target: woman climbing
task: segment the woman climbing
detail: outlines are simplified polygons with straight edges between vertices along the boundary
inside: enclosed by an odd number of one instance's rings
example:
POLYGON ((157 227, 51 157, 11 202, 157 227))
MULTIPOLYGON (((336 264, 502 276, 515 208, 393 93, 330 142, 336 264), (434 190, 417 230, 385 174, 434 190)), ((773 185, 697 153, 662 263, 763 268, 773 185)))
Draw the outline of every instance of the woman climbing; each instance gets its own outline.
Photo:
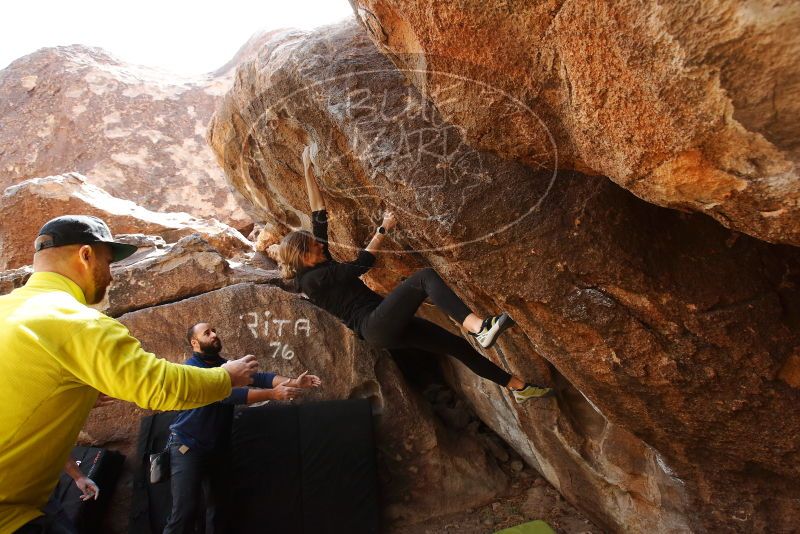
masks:
POLYGON ((475 350, 467 340, 415 315, 417 310, 427 298, 459 323, 485 348, 491 347, 497 339, 513 322, 506 313, 482 319, 472 312, 431 268, 420 270, 401 283, 384 298, 367 287, 359 277, 370 269, 385 235, 395 227, 396 221, 392 212, 386 212, 382 223, 365 249, 359 252, 355 261, 339 262, 333 259, 328 249, 327 214, 313 168, 311 148, 306 146, 302 156, 307 189, 312 212, 313 234, 306 231, 293 231, 284 237, 277 252, 283 275, 287 279, 295 278, 297 286, 315 304, 336 316, 368 343, 377 348, 414 348, 455 357, 478 375, 509 389, 518 403, 534 398, 550 396, 553 392, 550 388, 528 384, 500 368, 475 350))

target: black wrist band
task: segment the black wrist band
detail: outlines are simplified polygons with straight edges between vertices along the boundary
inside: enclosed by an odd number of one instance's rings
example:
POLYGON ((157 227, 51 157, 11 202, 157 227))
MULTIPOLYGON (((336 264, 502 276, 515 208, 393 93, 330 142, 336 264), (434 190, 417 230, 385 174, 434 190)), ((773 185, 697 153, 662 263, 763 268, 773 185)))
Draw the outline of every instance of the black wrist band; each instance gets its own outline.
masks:
POLYGON ((385 234, 387 233, 387 229, 383 226, 379 226, 376 231, 380 234, 385 234))

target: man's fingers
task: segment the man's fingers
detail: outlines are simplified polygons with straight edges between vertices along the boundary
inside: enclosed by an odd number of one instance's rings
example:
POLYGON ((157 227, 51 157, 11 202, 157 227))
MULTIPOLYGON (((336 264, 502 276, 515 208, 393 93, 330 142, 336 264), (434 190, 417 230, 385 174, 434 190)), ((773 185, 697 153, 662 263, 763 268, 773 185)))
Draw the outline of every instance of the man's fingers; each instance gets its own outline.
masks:
POLYGON ((290 400, 294 398, 302 395, 303 393, 302 389, 291 387, 286 387, 283 391, 283 398, 290 400))
POLYGON ((99 488, 90 485, 83 489, 80 498, 83 502, 91 499, 97 500, 99 496, 99 488))
POLYGON ((98 485, 92 480, 87 478, 86 483, 85 489, 83 490, 84 494, 91 496, 99 494, 100 489, 98 485))
POLYGON ((227 370, 231 377, 231 382, 234 387, 244 386, 252 383, 252 375, 258 370, 258 363, 256 359, 253 355, 247 355, 240 359, 228 361, 221 366, 227 370))

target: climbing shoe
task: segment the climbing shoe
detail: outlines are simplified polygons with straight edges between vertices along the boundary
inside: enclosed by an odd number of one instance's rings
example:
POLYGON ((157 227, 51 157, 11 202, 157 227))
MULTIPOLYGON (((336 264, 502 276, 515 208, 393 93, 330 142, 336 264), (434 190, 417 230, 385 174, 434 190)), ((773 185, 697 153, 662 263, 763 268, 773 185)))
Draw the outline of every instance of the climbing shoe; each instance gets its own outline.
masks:
POLYGON ((483 348, 490 348, 495 342, 499 335, 509 327, 513 326, 514 322, 507 313, 504 312, 497 316, 492 316, 485 319, 479 332, 472 334, 483 348))
POLYGON ((544 398, 554 396, 554 390, 548 387, 529 384, 526 384, 525 387, 519 390, 512 390, 514 398, 518 404, 520 404, 532 398, 544 398))

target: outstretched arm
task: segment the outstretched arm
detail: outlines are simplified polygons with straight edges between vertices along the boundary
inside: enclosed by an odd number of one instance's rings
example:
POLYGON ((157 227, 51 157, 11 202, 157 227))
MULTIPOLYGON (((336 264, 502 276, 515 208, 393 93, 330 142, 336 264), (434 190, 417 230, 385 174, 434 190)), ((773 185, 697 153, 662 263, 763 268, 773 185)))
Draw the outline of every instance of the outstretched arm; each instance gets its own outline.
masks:
POLYGON ((310 204, 312 212, 316 211, 325 210, 325 205, 319 189, 310 156, 311 148, 310 146, 305 146, 302 156, 306 185, 310 204))
MULTIPOLYGON (((385 238, 386 234, 382 234, 376 231, 373 237, 367 246, 365 250, 373 254, 380 249, 381 244, 385 238)), ((385 212, 381 226, 388 232, 392 230, 396 224, 396 220, 392 211, 385 212)))
POLYGON ((291 400, 302 395, 304 389, 315 388, 321 386, 321 380, 316 375, 310 375, 307 370, 299 376, 293 379, 276 374, 272 380, 272 388, 268 389, 262 389, 248 388, 247 392, 246 403, 251 404, 267 400, 291 400))
POLYGON ((55 356, 66 372, 79 383, 85 384, 116 398, 135 403, 141 407, 158 410, 185 410, 200 407, 223 399, 230 395, 232 387, 250 384, 258 365, 254 356, 250 355, 240 359, 227 362, 219 368, 205 369, 169 362, 143 350, 139 341, 132 337, 127 328, 116 320, 104 315, 98 315, 83 322, 74 335, 65 342, 55 356))
POLYGON ((300 388, 315 388, 321 386, 321 379, 315 375, 309 375, 307 370, 302 373, 302 374, 295 378, 290 378, 275 374, 272 383, 272 387, 276 387, 281 384, 284 384, 291 387, 300 388))
MULTIPOLYGON (((375 253, 379 250, 382 243, 386 235, 376 231, 370 242, 365 249, 360 251, 356 259, 350 262, 336 264, 331 270, 334 277, 338 280, 345 280, 351 277, 358 277, 366 273, 373 265, 376 259, 375 253)), ((394 228, 396 221, 392 212, 387 211, 384 215, 382 225, 387 232, 394 228)))
POLYGON ((247 405, 268 400, 290 400, 302 396, 304 390, 287 385, 288 378, 286 382, 278 384, 273 388, 267 389, 248 388, 246 400, 247 405))

